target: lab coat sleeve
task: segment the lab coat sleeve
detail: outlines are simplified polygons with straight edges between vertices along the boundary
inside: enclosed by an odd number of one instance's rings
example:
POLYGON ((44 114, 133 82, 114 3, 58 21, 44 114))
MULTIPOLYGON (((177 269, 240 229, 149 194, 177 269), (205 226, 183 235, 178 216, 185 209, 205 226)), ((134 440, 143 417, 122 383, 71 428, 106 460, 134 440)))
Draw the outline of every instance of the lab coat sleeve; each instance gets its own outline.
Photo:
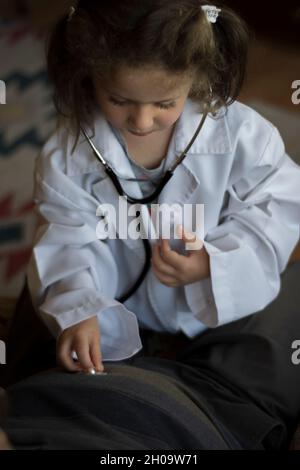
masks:
POLYGON ((55 337, 65 329, 97 314, 101 337, 102 360, 121 360, 132 356, 142 347, 139 335, 138 323, 135 315, 114 299, 118 281, 118 273, 116 264, 108 244, 96 237, 96 213, 97 201, 62 172, 52 164, 43 176, 37 168, 42 166, 40 161, 36 164, 34 199, 41 222, 36 234, 31 258, 27 271, 28 286, 35 309, 55 337), (99 272, 104 273, 99 277, 99 272))
POLYGON ((211 278, 185 287, 187 300, 192 311, 206 326, 213 327, 233 321, 245 316, 262 310, 279 294, 281 282, 280 275, 285 269, 291 254, 299 239, 300 205, 300 169, 285 152, 282 140, 276 128, 272 127, 267 145, 258 159, 256 164, 237 178, 232 177, 226 193, 219 224, 205 235, 204 245, 210 257, 211 278), (203 306, 203 291, 206 298, 203 306))

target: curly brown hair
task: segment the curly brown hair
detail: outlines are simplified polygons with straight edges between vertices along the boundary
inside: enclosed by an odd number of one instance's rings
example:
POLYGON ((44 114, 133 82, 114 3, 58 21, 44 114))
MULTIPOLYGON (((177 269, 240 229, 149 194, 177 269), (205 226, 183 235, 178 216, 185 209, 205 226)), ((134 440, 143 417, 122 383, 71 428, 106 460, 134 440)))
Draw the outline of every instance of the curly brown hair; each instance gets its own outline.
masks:
POLYGON ((193 85, 188 96, 198 103, 201 110, 205 108, 213 114, 222 107, 227 107, 238 97, 245 75, 249 37, 247 26, 231 9, 215 3, 222 10, 215 24, 208 21, 200 5, 208 3, 197 0, 80 0, 73 15, 60 18, 50 35, 47 48, 48 75, 54 86, 54 101, 59 114, 69 120, 77 141, 80 131, 80 125, 86 125, 92 129, 94 114, 96 107, 95 92, 92 77, 97 76, 107 80, 116 68, 123 65, 131 67, 157 66, 174 75, 193 74, 193 85))

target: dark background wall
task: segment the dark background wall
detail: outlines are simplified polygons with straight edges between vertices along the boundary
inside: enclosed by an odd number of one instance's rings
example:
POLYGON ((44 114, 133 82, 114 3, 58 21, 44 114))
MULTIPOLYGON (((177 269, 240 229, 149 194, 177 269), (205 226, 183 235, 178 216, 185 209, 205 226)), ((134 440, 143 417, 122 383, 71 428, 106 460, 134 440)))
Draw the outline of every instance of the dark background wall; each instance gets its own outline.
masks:
POLYGON ((300 47, 300 0, 286 0, 282 2, 278 2, 267 0, 253 0, 249 1, 233 0, 225 0, 223 3, 231 7, 243 17, 255 31, 261 35, 261 36, 273 38, 274 40, 291 43, 300 47))

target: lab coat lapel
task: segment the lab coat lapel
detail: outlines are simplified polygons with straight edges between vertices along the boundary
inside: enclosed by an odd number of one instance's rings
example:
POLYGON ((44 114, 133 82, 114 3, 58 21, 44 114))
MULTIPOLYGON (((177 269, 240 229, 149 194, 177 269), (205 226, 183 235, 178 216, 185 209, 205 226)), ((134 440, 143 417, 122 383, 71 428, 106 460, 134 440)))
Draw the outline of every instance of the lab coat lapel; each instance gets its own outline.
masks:
MULTIPOLYGON (((195 146, 198 139, 194 143, 182 163, 176 168, 170 181, 163 190, 159 198, 159 204, 184 204, 188 202, 194 192, 198 187, 200 182, 196 175, 191 172, 188 164, 189 154, 195 153, 195 146)), ((196 113, 195 105, 187 101, 183 112, 176 124, 172 139, 170 143, 168 153, 166 159, 166 163, 165 168, 168 169, 174 161, 183 151, 187 146, 195 131, 200 122, 201 114, 196 113)))
MULTIPOLYGON (((188 204, 192 197, 199 187, 201 183, 199 172, 195 173, 195 158, 200 160, 203 155, 208 155, 217 156, 221 156, 232 151, 232 146, 227 121, 223 117, 213 118, 208 115, 201 130, 182 163, 175 170, 172 178, 161 193, 159 200, 159 204, 188 204)), ((199 111, 199 105, 188 98, 186 102, 184 109, 176 125, 174 135, 170 145, 166 163, 166 170, 173 163, 175 156, 179 156, 188 145, 201 120, 202 115, 199 111)))

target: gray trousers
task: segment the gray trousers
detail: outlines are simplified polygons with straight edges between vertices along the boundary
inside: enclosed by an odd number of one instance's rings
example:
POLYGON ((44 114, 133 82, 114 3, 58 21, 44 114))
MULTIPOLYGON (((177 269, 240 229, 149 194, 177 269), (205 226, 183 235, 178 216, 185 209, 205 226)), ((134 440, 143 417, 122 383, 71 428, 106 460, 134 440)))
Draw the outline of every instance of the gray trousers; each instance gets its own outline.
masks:
POLYGON ((154 356, 148 351, 152 332, 142 332, 144 347, 138 354, 126 361, 104 363, 107 375, 91 376, 80 373, 74 374, 64 372, 56 368, 30 376, 8 387, 7 391, 10 401, 10 414, 4 426, 16 449, 83 449, 111 450, 166 449, 287 449, 300 417, 300 367, 291 362, 293 340, 300 339, 300 262, 289 266, 282 276, 282 286, 280 294, 265 310, 215 329, 210 329, 185 344, 172 359, 154 356))

